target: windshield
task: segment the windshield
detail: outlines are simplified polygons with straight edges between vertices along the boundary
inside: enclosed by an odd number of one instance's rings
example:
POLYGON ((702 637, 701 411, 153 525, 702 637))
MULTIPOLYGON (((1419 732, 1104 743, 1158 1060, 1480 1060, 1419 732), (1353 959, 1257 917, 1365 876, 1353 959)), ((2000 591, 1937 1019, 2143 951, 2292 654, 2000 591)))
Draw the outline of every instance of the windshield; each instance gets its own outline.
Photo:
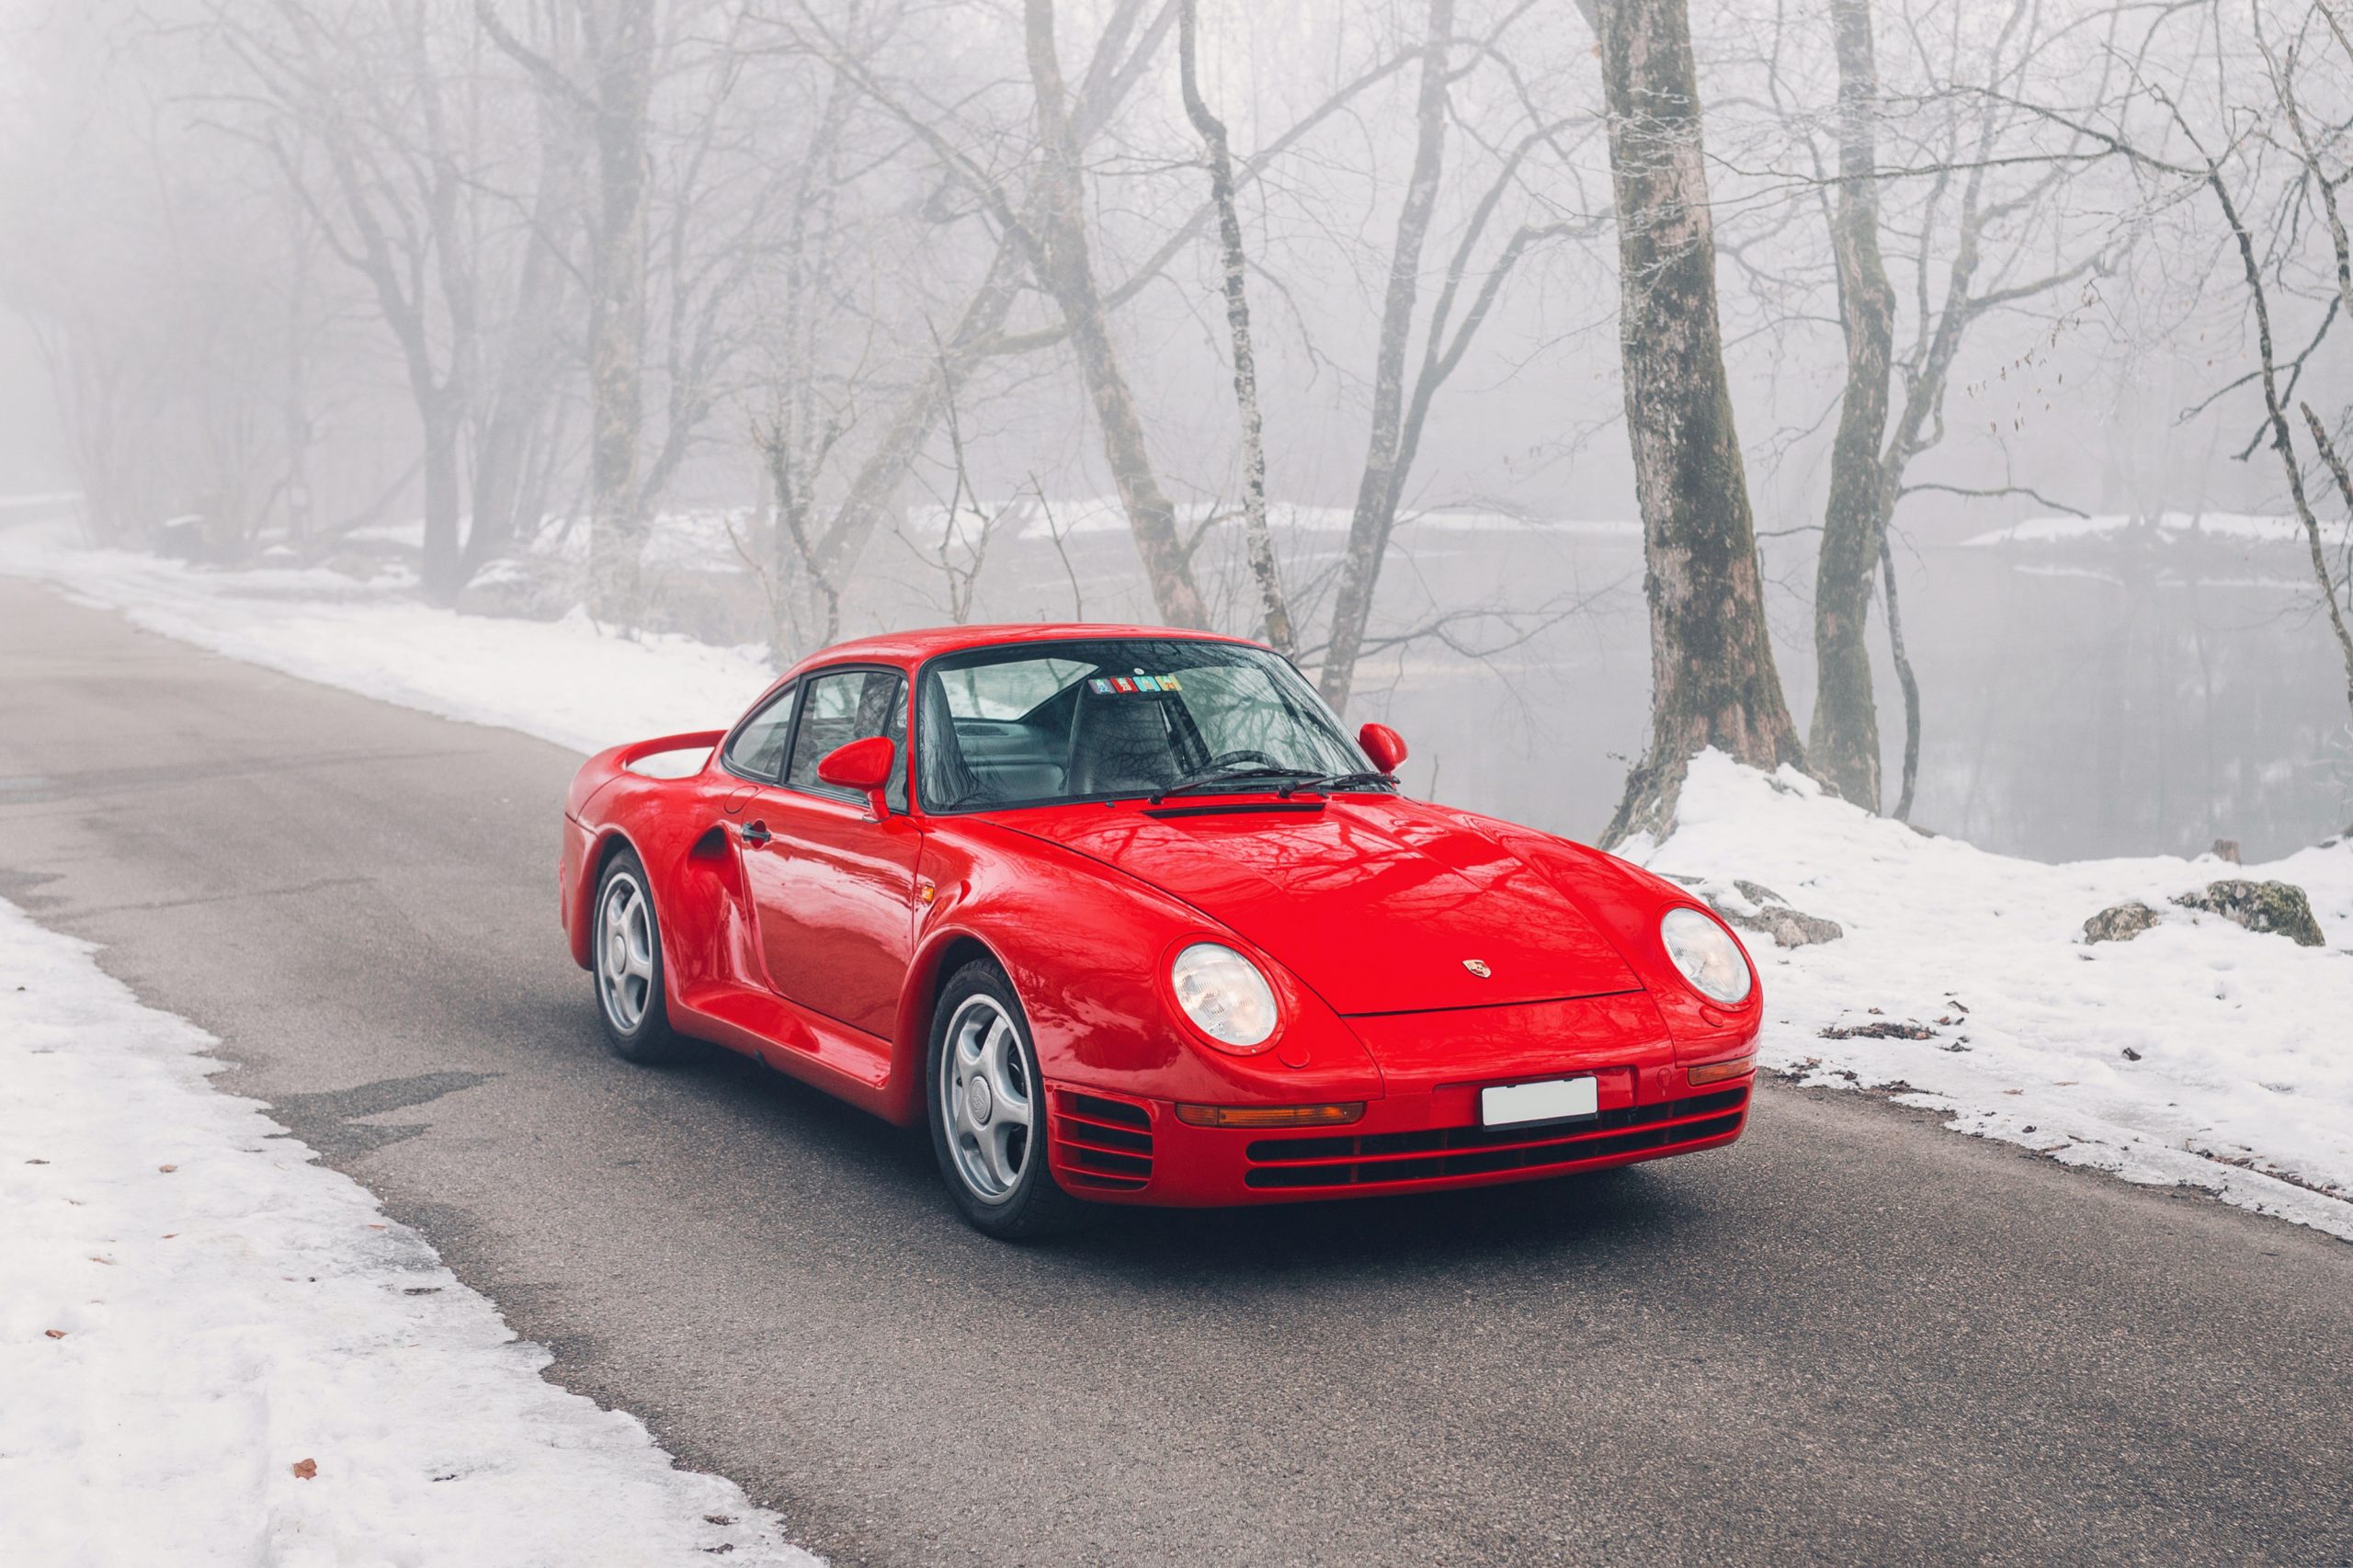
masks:
POLYGON ((1278 788, 1286 780, 1361 773, 1370 765, 1310 686, 1286 660, 1256 647, 1205 641, 1137 638, 1040 642, 968 651, 932 661, 920 677, 917 772, 926 811, 955 812, 1152 794, 1181 785, 1192 793, 1278 788))

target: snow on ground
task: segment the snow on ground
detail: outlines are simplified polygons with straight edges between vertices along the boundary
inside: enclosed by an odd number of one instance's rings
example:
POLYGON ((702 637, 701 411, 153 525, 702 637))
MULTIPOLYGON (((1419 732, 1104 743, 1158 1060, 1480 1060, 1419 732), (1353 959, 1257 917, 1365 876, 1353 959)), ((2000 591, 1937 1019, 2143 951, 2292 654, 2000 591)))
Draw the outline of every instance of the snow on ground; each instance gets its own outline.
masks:
POLYGON ((1839 922, 1843 938, 1784 949, 1765 934, 1745 933, 1767 992, 1762 1062, 1807 1084, 1874 1087, 1943 1115, 1952 1130, 2006 1141, 2137 1182, 2203 1187, 2230 1202, 2353 1238, 2353 838, 2256 867, 2165 857, 2049 865, 1999 857, 1950 838, 1928 836, 1829 797, 1792 769, 1769 778, 1711 752, 1694 761, 1672 833, 1663 844, 1632 843, 1626 852, 1658 872, 1698 881, 1711 897, 1741 903, 1735 880, 1762 885, 1804 914, 1839 922), (2315 949, 2173 905, 2170 898, 2225 878, 2285 881, 2306 890, 2328 943, 2315 949), (2086 918, 2131 899, 2162 912, 2162 922, 2132 941, 2086 943, 2086 918), (1916 1026, 1928 1039, 1824 1036, 1891 1025, 1916 1026))
POLYGON ((581 613, 553 623, 458 614, 421 605, 404 577, 365 583, 325 569, 210 570, 142 553, 80 549, 55 525, 0 529, 0 573, 51 582, 84 602, 120 610, 137 626, 251 663, 453 719, 512 728, 586 753, 622 740, 727 726, 773 677, 761 650, 719 648, 675 635, 625 636, 600 629, 581 613))
POLYGON ((547 1351, 516 1338, 489 1301, 460 1284, 423 1240, 388 1219, 358 1183, 320 1165, 255 1103, 210 1086, 211 1039, 178 1017, 148 1009, 95 965, 88 948, 0 906, 0 1560, 28 1564, 309 1564, 591 1568, 710 1562, 815 1564, 729 1481, 676 1469, 638 1421, 544 1381, 547 1351))
MULTIPOLYGON (((2145 517, 2125 514, 2036 517, 1973 536, 1963 541, 1963 548, 1990 548, 2017 545, 2056 545, 2137 539, 2170 543, 2201 539, 2242 544, 2284 544, 2304 549, 2308 537, 2300 519, 2288 516, 2169 511, 2145 517)), ((2343 531, 2343 524, 2324 525, 2324 537, 2343 531)))

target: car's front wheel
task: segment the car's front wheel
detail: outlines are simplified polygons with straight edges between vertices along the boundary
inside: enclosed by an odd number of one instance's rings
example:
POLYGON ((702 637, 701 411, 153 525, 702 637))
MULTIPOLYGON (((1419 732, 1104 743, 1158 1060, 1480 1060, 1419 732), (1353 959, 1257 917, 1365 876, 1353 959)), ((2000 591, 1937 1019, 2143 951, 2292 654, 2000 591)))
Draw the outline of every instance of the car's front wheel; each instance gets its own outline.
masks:
POLYGON ((1048 1167, 1045 1094, 1019 1000, 1003 971, 993 962, 975 960, 951 976, 936 1010, 927 1062, 928 1118, 936 1155, 958 1210, 973 1227, 1000 1239, 1030 1240, 1065 1228, 1082 1210, 1059 1186, 1048 1167))
POLYGON ((626 1062, 656 1066, 682 1060, 688 1047, 671 1028, 667 1018, 660 930, 645 869, 634 851, 622 847, 607 861, 599 880, 592 943, 592 967, 602 1021, 612 1048, 626 1062))

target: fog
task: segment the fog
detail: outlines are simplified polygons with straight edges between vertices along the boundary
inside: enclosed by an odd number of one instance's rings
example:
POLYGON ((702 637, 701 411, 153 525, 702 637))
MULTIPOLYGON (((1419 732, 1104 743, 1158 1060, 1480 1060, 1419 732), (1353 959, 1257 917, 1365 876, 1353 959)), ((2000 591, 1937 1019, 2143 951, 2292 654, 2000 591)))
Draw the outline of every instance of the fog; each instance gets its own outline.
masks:
MULTIPOLYGON (((1578 5, 1347 0, 1300 6, 1069 0, 9 0, 0 89, 0 529, 68 525, 90 546, 171 552, 221 570, 294 561, 409 580, 460 613, 556 618, 585 603, 603 624, 769 646, 779 666, 844 635, 946 619, 1184 619, 1284 643, 1347 714, 1405 732, 1409 789, 1586 837, 1600 833, 1654 735, 1647 518, 1626 426, 1625 228, 1656 221, 1614 184, 1605 52, 1578 5), (1208 114, 1227 143, 1234 225, 1221 225, 1208 114), (1263 420, 1263 532, 1245 423, 1263 420)), ((1798 736, 1817 734, 1817 597, 1836 441, 1858 387, 1852 194, 1869 188, 1892 314, 1874 468, 1916 705, 1917 758, 1871 550, 1860 575, 1884 809, 1930 830, 2038 858, 2201 850, 2219 837, 2268 856, 2342 830, 2353 814, 2353 657, 2326 606, 2346 603, 2352 494, 2330 472, 2347 424, 2345 243, 2334 203, 2353 144, 2353 49, 2317 6, 1690 0, 1723 351, 1775 665, 1798 736), (1877 42, 1869 98, 1833 29, 1859 12, 1877 42)))

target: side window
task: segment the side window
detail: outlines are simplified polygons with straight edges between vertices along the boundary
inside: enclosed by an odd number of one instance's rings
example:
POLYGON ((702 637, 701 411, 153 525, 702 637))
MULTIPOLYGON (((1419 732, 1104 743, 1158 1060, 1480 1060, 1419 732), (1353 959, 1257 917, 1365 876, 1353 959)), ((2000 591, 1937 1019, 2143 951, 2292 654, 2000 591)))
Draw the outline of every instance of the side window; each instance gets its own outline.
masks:
POLYGON ((741 775, 772 782, 779 778, 799 689, 797 686, 779 693, 738 731, 727 750, 725 760, 731 768, 741 775))
MULTIPOLYGON (((855 670, 820 676, 807 681, 802 716, 784 783, 790 788, 836 793, 817 779, 817 766, 824 756, 848 742, 881 734, 892 739, 904 756, 905 733, 904 678, 893 671, 855 670)), ((886 797, 894 810, 904 810, 904 770, 896 769, 886 797)))

